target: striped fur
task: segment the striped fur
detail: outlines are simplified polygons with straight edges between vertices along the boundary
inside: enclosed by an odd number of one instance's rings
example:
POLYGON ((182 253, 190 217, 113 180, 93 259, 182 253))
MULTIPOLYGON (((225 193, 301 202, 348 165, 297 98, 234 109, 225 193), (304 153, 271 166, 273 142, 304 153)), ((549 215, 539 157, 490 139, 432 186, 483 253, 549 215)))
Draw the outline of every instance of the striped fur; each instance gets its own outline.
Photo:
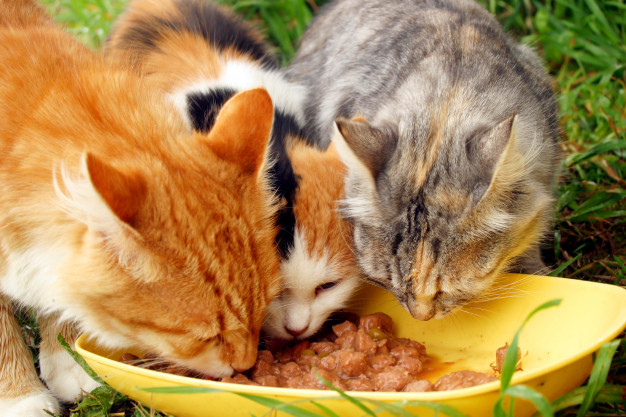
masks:
POLYGON ((114 68, 52 24, 39 6, 29 0, 7 0, 0 2, 0 157, 0 319, 0 415, 45 417, 44 408, 58 412, 57 399, 71 401, 96 385, 65 353, 55 340, 59 332, 72 344, 79 330, 88 332, 106 346, 125 349, 135 346, 197 371, 220 377, 253 366, 266 305, 279 291, 279 262, 274 245, 274 199, 266 181, 267 149, 273 118, 272 102, 265 90, 257 89, 235 94, 222 108, 210 133, 191 133, 174 109, 151 84, 133 74, 114 68), (11 311, 15 305, 32 308, 37 314, 41 332, 40 369, 51 395, 38 378, 11 311), (33 21, 18 18, 29 14, 33 21))
POLYGON ((443 316, 493 291, 493 281, 500 271, 509 269, 532 273, 543 270, 538 245, 550 226, 559 153, 556 104, 550 81, 536 56, 527 47, 517 44, 503 32, 496 20, 472 0, 386 0, 336 0, 323 10, 304 35, 300 50, 288 71, 289 77, 309 88, 306 112, 308 119, 305 131, 325 145, 334 140, 348 168, 343 212, 354 222, 355 244, 360 264, 369 280, 393 292, 406 309, 419 320, 443 316))
POLYGON ((262 86, 267 89, 275 104, 275 116, 272 133, 270 183, 282 203, 276 221, 279 228, 276 244, 282 259, 281 273, 283 286, 279 297, 270 304, 263 328, 267 335, 284 339, 305 338, 316 332, 330 313, 346 305, 361 274, 349 249, 352 243, 347 222, 336 211, 336 200, 342 197, 344 167, 335 152, 321 152, 310 147, 301 132, 304 119, 301 87, 286 80, 281 70, 269 63, 266 55, 252 53, 239 45, 257 45, 256 51, 268 50, 266 46, 259 46, 262 38, 251 26, 225 9, 206 0, 160 0, 156 7, 154 0, 134 0, 116 23, 105 49, 107 58, 135 70, 156 83, 175 104, 194 130, 203 131, 209 128, 216 112, 229 95, 246 88, 262 86), (214 42, 212 36, 240 41, 232 44, 214 42), (203 31, 194 30, 196 26, 204 27, 203 31))
POLYGON ((271 96, 275 107, 275 121, 269 155, 273 161, 270 171, 271 184, 282 204, 278 214, 281 227, 276 239, 282 255, 286 255, 293 242, 295 220, 291 209, 297 183, 283 144, 278 135, 300 134, 300 127, 304 122, 301 88, 285 79, 261 34, 253 27, 222 6, 206 0, 133 0, 123 15, 117 20, 105 46, 106 59, 117 64, 134 70, 157 85, 174 103, 193 130, 206 131, 211 128, 213 117, 226 100, 236 92, 259 87, 267 89, 271 96))

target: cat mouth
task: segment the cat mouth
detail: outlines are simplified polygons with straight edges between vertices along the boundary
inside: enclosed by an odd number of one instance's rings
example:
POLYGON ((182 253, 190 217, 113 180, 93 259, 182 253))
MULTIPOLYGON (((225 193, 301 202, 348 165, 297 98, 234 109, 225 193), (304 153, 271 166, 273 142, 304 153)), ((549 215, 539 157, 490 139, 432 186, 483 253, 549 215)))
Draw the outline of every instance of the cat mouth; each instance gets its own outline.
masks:
POLYGON ((196 357, 188 359, 179 359, 174 361, 189 369, 214 378, 220 378, 232 375, 234 371, 240 371, 235 369, 218 358, 214 352, 208 352, 208 353, 196 356, 196 357))

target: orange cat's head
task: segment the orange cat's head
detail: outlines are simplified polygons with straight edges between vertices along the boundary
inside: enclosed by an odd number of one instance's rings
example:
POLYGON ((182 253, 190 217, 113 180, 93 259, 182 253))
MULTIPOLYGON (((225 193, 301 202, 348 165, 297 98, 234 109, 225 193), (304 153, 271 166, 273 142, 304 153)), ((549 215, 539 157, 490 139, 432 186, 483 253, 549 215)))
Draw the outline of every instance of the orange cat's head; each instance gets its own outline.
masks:
POLYGON ((78 175, 66 166, 57 177, 56 189, 66 212, 86 226, 77 242, 81 242, 84 260, 73 262, 73 270, 59 271, 69 279, 63 282, 64 303, 71 305, 71 315, 80 319, 84 329, 94 334, 106 345, 122 347, 136 345, 191 369, 218 377, 251 367, 255 362, 259 333, 266 306, 278 291, 278 258, 273 244, 275 235, 273 200, 266 187, 265 162, 273 115, 271 100, 265 90, 257 89, 238 94, 228 101, 219 114, 213 128, 207 135, 195 134, 186 138, 177 138, 162 154, 144 153, 126 163, 123 159, 110 162, 104 157, 89 153, 83 154, 78 175))

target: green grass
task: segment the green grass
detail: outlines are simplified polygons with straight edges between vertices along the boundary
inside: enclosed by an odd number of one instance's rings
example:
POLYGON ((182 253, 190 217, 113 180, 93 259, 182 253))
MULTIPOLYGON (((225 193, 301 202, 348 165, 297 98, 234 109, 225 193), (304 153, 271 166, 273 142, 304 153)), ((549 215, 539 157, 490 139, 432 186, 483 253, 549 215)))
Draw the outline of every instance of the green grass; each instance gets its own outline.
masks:
MULTIPOLYGON (((532 44, 545 59, 559 97, 562 131, 563 159, 553 231, 544 244, 543 255, 557 275, 626 286, 626 5, 625 0, 480 0, 483 5, 499 18, 505 28, 524 42, 532 44)), ((588 385, 578 389, 552 404, 557 416, 626 416, 624 401, 626 389, 626 349, 615 342, 599 352, 594 371, 588 385)), ((284 64, 294 56, 298 40, 320 2, 300 0, 221 0, 260 28, 276 47, 284 64)), ((43 0, 53 15, 83 42, 96 49, 106 36, 116 15, 123 10, 126 0, 43 0)), ((114 401, 112 416, 117 415, 132 405, 112 392, 104 390, 88 398, 89 406, 76 412, 76 416, 106 416, 105 406, 114 401)), ((148 411, 138 407, 131 412, 138 416, 150 415, 148 411)), ((36 331, 25 330, 35 341, 36 331)))

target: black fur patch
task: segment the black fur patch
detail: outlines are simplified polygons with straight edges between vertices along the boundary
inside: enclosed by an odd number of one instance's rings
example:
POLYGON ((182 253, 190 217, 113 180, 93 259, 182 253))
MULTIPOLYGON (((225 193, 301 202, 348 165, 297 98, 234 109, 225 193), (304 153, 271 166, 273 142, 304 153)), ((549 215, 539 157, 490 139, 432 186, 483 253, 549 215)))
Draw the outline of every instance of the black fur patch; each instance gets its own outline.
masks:
MULTIPOLYGON (((295 219, 293 208, 298 182, 286 150, 285 141, 288 136, 301 136, 301 129, 293 116, 275 110, 269 153, 270 159, 273 163, 268 172, 271 188, 276 194, 282 206, 276 217, 276 223, 279 228, 275 241, 278 250, 283 259, 287 258, 294 243, 295 219)), ((207 92, 189 94, 187 98, 188 110, 194 129, 201 132, 209 132, 215 122, 215 118, 226 101, 235 94, 235 90, 224 88, 220 88, 207 92)))
POLYGON ((274 163, 269 171, 271 186, 280 200, 284 203, 283 207, 278 211, 276 224, 280 227, 276 239, 276 245, 282 257, 287 260, 290 251, 294 243, 294 235, 296 219, 293 211, 293 207, 298 184, 298 180, 293 170, 293 167, 287 153, 285 145, 285 141, 288 136, 300 134, 301 130, 294 117, 275 110, 272 137, 270 148, 270 155, 271 159, 274 163))
POLYGON ((201 36, 217 49, 221 50, 232 47, 249 55, 269 68, 278 68, 277 61, 265 43, 257 38, 248 23, 223 11, 221 7, 211 2, 190 0, 182 0, 176 3, 182 16, 171 16, 167 18, 157 17, 151 17, 135 23, 121 38, 121 44, 133 45, 141 49, 154 49, 162 38, 169 33, 193 33, 201 36))
POLYGON ((214 125, 216 117, 226 101, 232 97, 236 92, 235 90, 226 88, 219 88, 205 92, 192 93, 187 95, 187 105, 188 111, 194 130, 205 133, 209 132, 214 125))
POLYGON ((288 136, 296 137, 310 145, 313 145, 312 141, 307 138, 309 137, 305 134, 304 130, 298 123, 293 115, 285 113, 275 108, 274 115, 273 131, 272 136, 273 140, 281 140, 283 143, 288 136))
POLYGON ((410 239, 417 241, 419 240, 421 236, 423 223, 424 223, 428 216, 428 211, 424 203, 424 199, 423 190, 420 190, 418 194, 410 200, 407 210, 406 219, 408 227, 407 234, 410 239))

